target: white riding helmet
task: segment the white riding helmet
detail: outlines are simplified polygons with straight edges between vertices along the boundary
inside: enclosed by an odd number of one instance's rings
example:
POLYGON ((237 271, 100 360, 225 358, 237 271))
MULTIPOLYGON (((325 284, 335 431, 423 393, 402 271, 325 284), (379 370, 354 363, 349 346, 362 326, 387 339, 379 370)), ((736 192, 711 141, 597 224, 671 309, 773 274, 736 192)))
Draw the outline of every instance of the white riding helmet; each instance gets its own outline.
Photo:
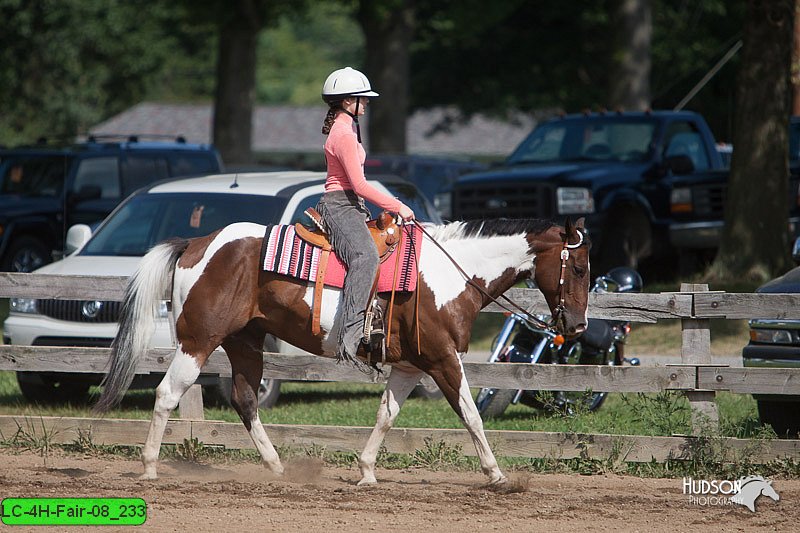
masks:
POLYGON ((322 97, 325 102, 331 102, 341 100, 350 96, 376 97, 380 95, 372 90, 368 78, 361 72, 350 67, 346 67, 332 72, 325 81, 322 91, 322 97))

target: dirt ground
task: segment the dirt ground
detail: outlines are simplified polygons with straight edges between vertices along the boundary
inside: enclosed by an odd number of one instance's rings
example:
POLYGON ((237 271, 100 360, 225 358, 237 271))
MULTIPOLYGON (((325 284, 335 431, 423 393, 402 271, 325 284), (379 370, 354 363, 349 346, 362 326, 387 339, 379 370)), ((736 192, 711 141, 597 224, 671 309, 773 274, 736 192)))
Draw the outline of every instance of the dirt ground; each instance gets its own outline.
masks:
MULTIPOLYGON (((57 452, 44 464, 40 455, 0 450, 0 497, 143 497, 148 505, 148 520, 137 531, 277 531, 281 532, 416 531, 435 532, 472 531, 665 531, 796 531, 800 512, 800 480, 773 480, 773 486, 782 498, 777 502, 763 496, 757 500, 755 514, 741 506, 694 506, 682 492, 680 479, 646 479, 614 475, 595 476, 510 474, 512 492, 504 493, 488 489, 481 474, 408 470, 378 470, 378 486, 356 487, 359 477, 357 469, 335 468, 310 459, 287 463, 287 473, 276 479, 258 465, 241 463, 201 465, 172 461, 162 462, 158 481, 138 481, 142 468, 139 461, 104 457, 85 457, 57 452)), ((68 531, 108 529, 72 527, 68 531)), ((48 529, 15 527, 15 531, 48 529)))

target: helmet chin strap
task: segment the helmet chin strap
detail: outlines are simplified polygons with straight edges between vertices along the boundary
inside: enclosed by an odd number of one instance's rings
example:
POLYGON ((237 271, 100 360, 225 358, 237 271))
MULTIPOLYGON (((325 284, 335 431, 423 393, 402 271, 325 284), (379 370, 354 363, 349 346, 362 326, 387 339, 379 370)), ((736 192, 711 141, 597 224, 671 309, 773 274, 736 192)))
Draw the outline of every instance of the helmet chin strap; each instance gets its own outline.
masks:
POLYGON ((355 113, 351 113, 345 109, 342 110, 351 117, 356 125, 357 140, 360 144, 362 142, 360 130, 360 124, 358 119, 358 115, 360 103, 360 97, 356 96, 356 102, 355 113))

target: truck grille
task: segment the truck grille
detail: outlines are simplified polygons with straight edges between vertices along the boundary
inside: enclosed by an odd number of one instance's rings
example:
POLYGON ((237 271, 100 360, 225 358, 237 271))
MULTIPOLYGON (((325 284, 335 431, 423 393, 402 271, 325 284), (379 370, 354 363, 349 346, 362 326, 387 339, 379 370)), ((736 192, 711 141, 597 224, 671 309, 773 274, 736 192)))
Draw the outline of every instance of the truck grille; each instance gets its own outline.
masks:
POLYGON ((67 321, 90 323, 112 323, 118 321, 122 302, 109 301, 61 300, 41 299, 36 301, 38 312, 51 318, 67 321))
POLYGON ((554 216, 555 192, 554 186, 548 184, 524 183, 500 184, 495 183, 479 184, 472 184, 455 188, 453 199, 453 214, 455 219, 465 220, 502 217, 507 218, 534 218, 549 219, 554 216))
POLYGON ((726 185, 714 184, 712 185, 698 185, 692 191, 692 198, 695 215, 700 216, 722 219, 726 195, 726 185))

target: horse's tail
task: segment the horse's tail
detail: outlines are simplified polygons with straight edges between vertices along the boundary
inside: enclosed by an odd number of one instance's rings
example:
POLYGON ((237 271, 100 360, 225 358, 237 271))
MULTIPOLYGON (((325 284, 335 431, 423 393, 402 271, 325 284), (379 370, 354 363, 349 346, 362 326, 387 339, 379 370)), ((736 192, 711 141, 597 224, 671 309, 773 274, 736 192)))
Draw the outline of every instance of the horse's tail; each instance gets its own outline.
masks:
POLYGON ((161 302, 172 281, 175 265, 179 257, 186 249, 189 243, 188 239, 172 239, 153 247, 143 258, 136 272, 129 281, 120 315, 118 332, 112 343, 108 369, 102 383, 103 390, 94 410, 99 413, 105 412, 117 405, 131 384, 139 358, 148 347, 153 334, 161 302))

